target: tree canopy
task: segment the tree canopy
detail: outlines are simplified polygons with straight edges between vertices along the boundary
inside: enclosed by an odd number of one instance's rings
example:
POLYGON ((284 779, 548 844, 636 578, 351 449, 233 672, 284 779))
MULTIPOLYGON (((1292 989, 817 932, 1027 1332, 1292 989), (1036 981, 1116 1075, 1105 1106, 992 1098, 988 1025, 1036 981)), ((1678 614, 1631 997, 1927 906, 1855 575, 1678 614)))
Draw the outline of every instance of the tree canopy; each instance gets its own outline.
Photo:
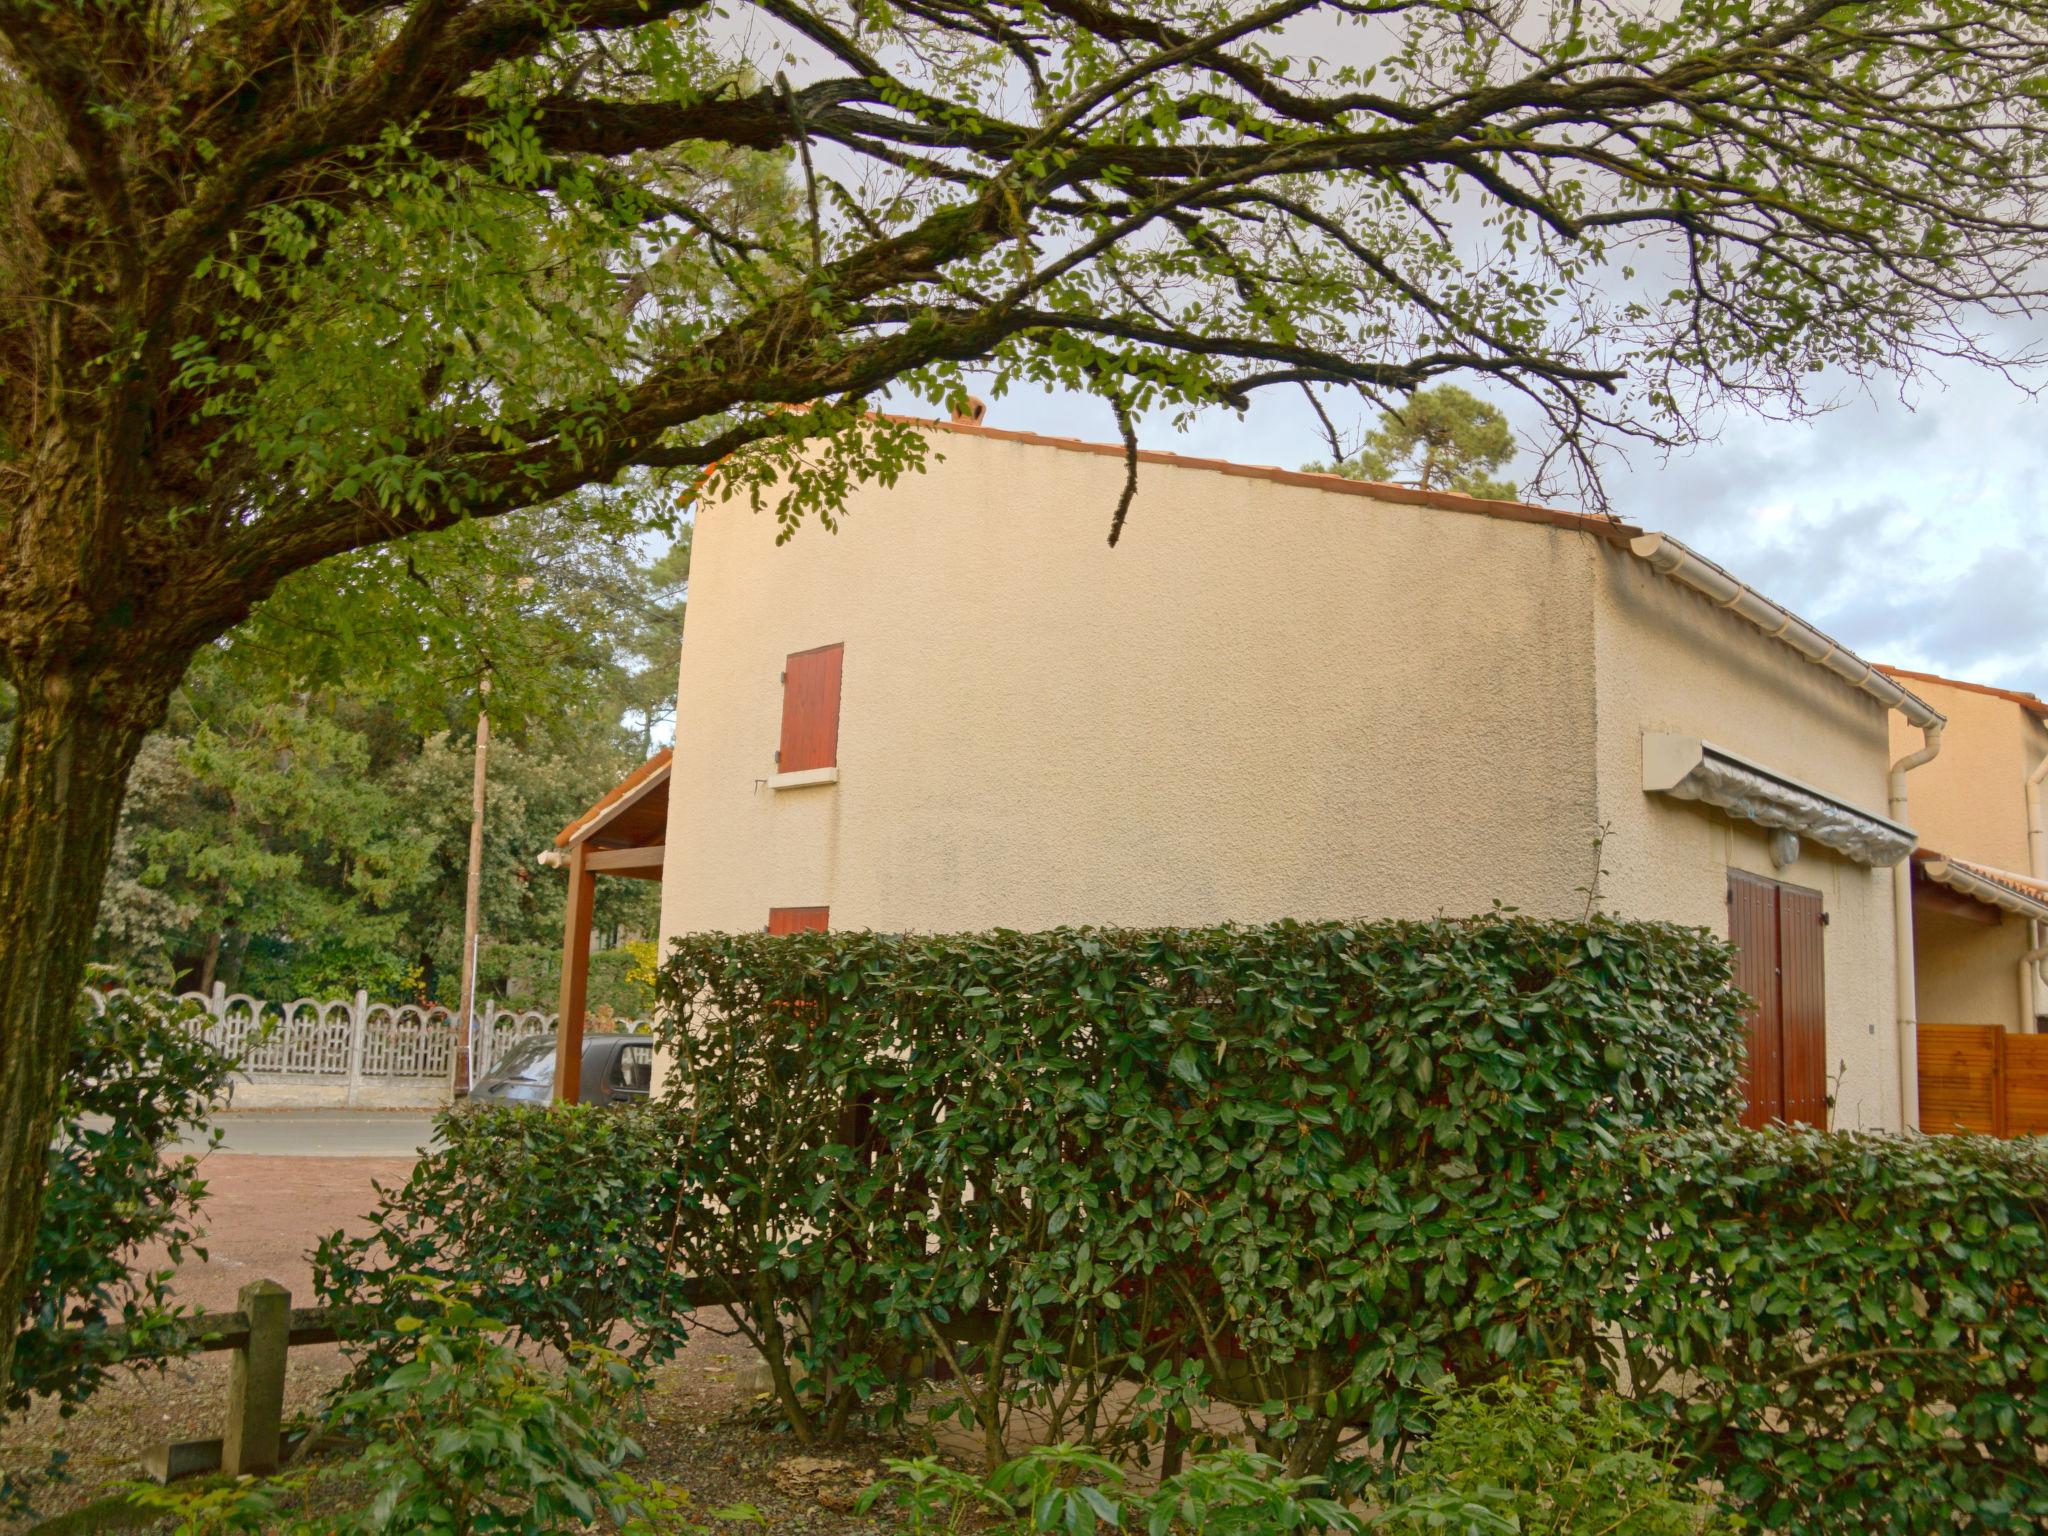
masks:
POLYGON ((1328 464, 1309 464, 1305 468, 1358 480, 1408 483, 1425 490, 1444 489, 1492 499, 1514 499, 1517 486, 1491 474, 1513 460, 1517 446, 1508 420, 1498 408, 1455 385, 1445 384, 1418 391, 1402 404, 1386 411, 1355 453, 1328 464))
MULTIPOLYGON (((1472 0, 1124 0, 204 0, 0 0, 0 659, 17 696, 0 809, 0 1310, 17 1302, 64 1044, 130 765, 193 658, 308 568, 345 556, 375 585, 397 576, 361 550, 588 493, 640 468, 767 496, 788 523, 830 513, 849 481, 914 469, 926 439, 867 410, 888 385, 953 397, 964 371, 1097 393, 1132 445, 1138 413, 1243 406, 1263 388, 1384 404, 1460 372, 1527 394, 1550 427, 1540 466, 1588 469, 1602 437, 1683 442, 1725 404, 1801 410, 1825 371, 1911 371, 1933 355, 2006 363, 1979 320, 2041 296, 2048 0, 1598 0, 1539 8, 1472 0)), ((1136 493, 1135 454, 1111 540, 1136 493)))

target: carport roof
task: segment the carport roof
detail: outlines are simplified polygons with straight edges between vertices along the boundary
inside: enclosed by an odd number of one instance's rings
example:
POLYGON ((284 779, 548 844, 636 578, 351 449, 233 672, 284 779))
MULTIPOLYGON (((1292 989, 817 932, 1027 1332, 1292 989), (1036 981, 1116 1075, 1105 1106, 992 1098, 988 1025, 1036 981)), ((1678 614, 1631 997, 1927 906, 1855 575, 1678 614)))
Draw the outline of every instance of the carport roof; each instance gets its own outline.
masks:
POLYGON ((1919 849, 1911 856, 1924 877, 1987 905, 2026 918, 2048 921, 2048 883, 1972 861, 1953 858, 1931 850, 1919 849))

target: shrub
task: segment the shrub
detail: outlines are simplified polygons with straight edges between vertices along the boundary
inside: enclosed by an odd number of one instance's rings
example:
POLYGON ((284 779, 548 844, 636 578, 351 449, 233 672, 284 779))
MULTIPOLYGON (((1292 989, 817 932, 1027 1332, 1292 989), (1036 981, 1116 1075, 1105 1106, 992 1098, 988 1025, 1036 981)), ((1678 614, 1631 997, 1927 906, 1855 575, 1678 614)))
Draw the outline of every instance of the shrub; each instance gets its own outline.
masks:
POLYGON ((320 1241, 314 1253, 315 1287, 325 1304, 364 1308, 378 1320, 356 1343, 359 1382, 379 1375, 404 1342, 396 1327, 438 1285, 458 1284, 479 1308, 504 1321, 516 1336, 566 1354, 580 1345, 607 1343, 623 1327, 633 1359, 647 1363, 670 1357, 683 1341, 683 1318, 673 1296, 675 1275, 664 1236, 690 1194, 680 1188, 672 1126, 652 1110, 619 1111, 581 1106, 462 1108, 439 1117, 435 1145, 397 1189, 382 1190, 367 1233, 334 1232, 320 1241))
POLYGON ((888 1500, 902 1536, 936 1536, 969 1528, 995 1536, 1086 1536, 1100 1526, 1157 1536, 1176 1530, 1190 1536, 1273 1536, 1330 1531, 1356 1536, 1366 1522, 1343 1504, 1317 1494, 1315 1480, 1289 1477, 1273 1459, 1233 1449, 1203 1457, 1149 1489, 1132 1488, 1118 1465, 1077 1445, 1031 1448, 982 1477, 957 1471, 932 1458, 888 1462, 889 1474, 864 1492, 857 1507, 865 1514, 888 1500))
POLYGON ((183 1134, 200 1129, 226 1088, 232 1065, 188 1028, 192 1010, 151 993, 108 995, 103 1013, 81 1006, 60 1091, 57 1134, 48 1156, 44 1198, 5 1401, 6 1413, 17 1412, 35 1395, 55 1396, 67 1416, 125 1360, 164 1362, 174 1354, 180 1310, 170 1299, 169 1280, 187 1251, 198 1252, 197 1212, 205 1190, 194 1154, 169 1155, 183 1134), (157 1269, 134 1268, 139 1249, 161 1243, 169 1266, 157 1269))
POLYGON ((497 1323, 481 1315, 459 1289, 428 1287, 420 1315, 403 1319, 401 1358, 382 1380, 343 1399, 339 1406, 369 1442, 357 1459, 268 1481, 204 1490, 133 1489, 136 1503, 179 1519, 180 1536, 259 1531, 301 1536, 367 1536, 400 1531, 462 1536, 488 1532, 536 1536, 599 1525, 635 1536, 671 1532, 702 1536, 702 1529, 683 1520, 684 1502, 674 1490, 633 1480, 623 1468, 640 1450, 622 1426, 637 1377, 622 1357, 604 1349, 581 1349, 568 1369, 550 1374, 501 1339, 497 1323), (330 1489, 369 1495, 360 1508, 334 1510, 330 1489), (289 1514, 293 1505, 323 1509, 312 1517, 289 1514))
POLYGON ((934 1355, 963 1382, 953 1407, 1000 1461, 1004 1420, 1028 1403, 1057 1435, 1145 1446, 1210 1398, 1236 1402, 1293 1475, 1327 1468, 1349 1424, 1390 1452, 1425 1421, 1424 1392, 1445 1377, 1468 1380, 1583 1348, 1585 1319, 1540 1283, 1581 1245, 1566 1205, 1577 1165, 1635 1126, 1716 1121, 1730 1110, 1742 1010, 1722 944, 1696 931, 1598 918, 1557 924, 1500 914, 1478 920, 916 937, 847 933, 685 937, 662 972, 678 1159, 700 1202, 677 1213, 676 1253, 689 1270, 742 1277, 737 1319, 768 1357, 782 1406, 801 1437, 832 1436, 855 1412, 900 1413, 912 1379, 934 1355))
POLYGON ((1710 1505, 1687 1490, 1679 1467, 1643 1416, 1612 1395, 1589 1393, 1577 1375, 1556 1366, 1471 1389, 1435 1394, 1429 1403, 1431 1433, 1409 1456, 1374 1529, 1398 1536, 1452 1531, 1473 1536, 1702 1536, 1728 1527, 1710 1505))
POLYGON ((2048 1516, 2048 1250, 2048 1142, 1731 1129, 1641 1138, 1621 1155, 1583 1171, 1576 1225, 1596 1236, 1573 1283, 1618 1358, 1606 1363, 1736 1507, 1768 1529, 1807 1532, 2040 1531, 2048 1516))

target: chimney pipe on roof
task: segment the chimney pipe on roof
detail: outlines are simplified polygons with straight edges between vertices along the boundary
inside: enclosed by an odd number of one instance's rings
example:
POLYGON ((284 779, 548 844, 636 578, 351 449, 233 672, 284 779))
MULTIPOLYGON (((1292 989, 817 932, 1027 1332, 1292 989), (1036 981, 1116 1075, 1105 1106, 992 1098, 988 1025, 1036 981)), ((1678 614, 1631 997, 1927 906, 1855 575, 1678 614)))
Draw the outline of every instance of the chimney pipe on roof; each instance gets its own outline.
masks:
POLYGON ((949 418, 952 423, 966 425, 978 425, 982 423, 988 406, 985 401, 977 397, 966 396, 964 406, 952 410, 949 418))

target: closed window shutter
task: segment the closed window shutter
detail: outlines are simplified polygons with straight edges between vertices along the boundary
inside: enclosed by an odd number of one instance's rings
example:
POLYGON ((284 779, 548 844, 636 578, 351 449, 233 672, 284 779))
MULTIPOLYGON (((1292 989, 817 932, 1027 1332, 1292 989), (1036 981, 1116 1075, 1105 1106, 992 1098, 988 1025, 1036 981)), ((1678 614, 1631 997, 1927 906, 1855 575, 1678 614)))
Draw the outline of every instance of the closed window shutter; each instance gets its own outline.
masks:
POLYGON ((1825 1030, 1822 899, 1818 892, 1782 885, 1778 892, 1779 967, 1781 994, 1780 1010, 1783 1035, 1784 1120, 1823 1127, 1827 1124, 1827 1051, 1825 1030))
POLYGON ((779 772, 787 773, 836 766, 836 758, 843 652, 843 643, 789 655, 785 669, 781 737, 776 766, 779 772))
POLYGON ((767 932, 772 935, 825 930, 829 927, 829 908, 824 906, 776 907, 770 909, 767 932))
POLYGON ((1821 893, 1733 871, 1729 875, 1730 936, 1736 952, 1735 983, 1751 997, 1742 1124, 1758 1127, 1783 1122, 1823 1126, 1827 1123, 1823 913, 1821 893))
POLYGON ((1782 1037, 1777 972, 1777 888, 1775 883, 1731 871, 1729 878, 1730 935, 1736 954, 1734 984, 1751 998, 1745 1069, 1745 1104, 1741 1123, 1757 1128, 1780 1120, 1783 1114, 1782 1037))

